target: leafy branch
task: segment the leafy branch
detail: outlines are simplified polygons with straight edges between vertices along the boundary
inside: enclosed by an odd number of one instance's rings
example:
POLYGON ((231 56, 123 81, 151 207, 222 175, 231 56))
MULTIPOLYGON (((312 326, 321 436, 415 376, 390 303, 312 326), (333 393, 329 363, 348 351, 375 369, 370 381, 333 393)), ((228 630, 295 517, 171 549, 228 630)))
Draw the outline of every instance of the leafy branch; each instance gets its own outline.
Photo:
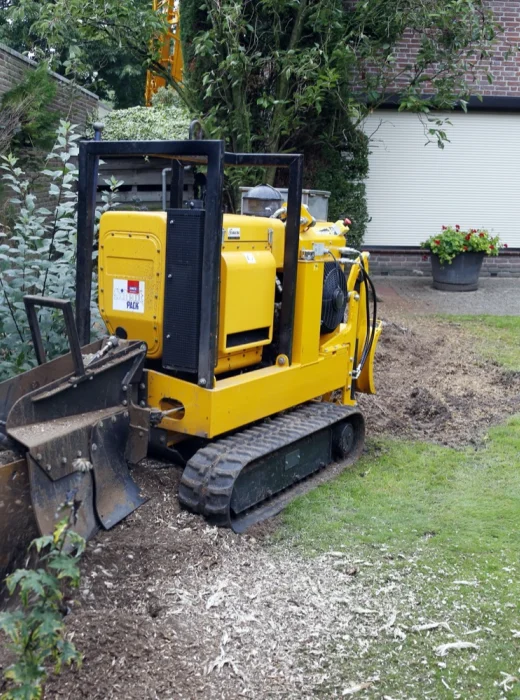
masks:
MULTIPOLYGON (((2 180, 12 196, 10 216, 0 223, 0 291, 4 303, 0 307, 0 378, 6 378, 31 367, 35 360, 31 348, 31 338, 23 298, 25 294, 49 295, 59 298, 75 299, 76 272, 77 184, 78 173, 75 161, 78 152, 77 141, 79 137, 70 123, 62 121, 57 129, 55 145, 47 157, 41 174, 48 182, 47 195, 53 205, 53 212, 46 208, 38 206, 37 196, 33 193, 30 180, 13 155, 1 157, 2 180)), ((40 309, 39 318, 43 340, 49 355, 55 356, 68 352, 68 345, 60 315, 54 309, 40 309)), ((103 205, 96 210, 98 219, 102 211, 115 205, 117 187, 121 184, 109 179, 110 191, 103 195, 103 205)))
POLYGON ((3 673, 8 687, 1 700, 40 700, 43 696, 43 686, 48 677, 49 664, 53 664, 54 673, 58 674, 64 665, 80 665, 82 661, 81 655, 70 641, 66 639, 64 617, 68 610, 65 600, 67 590, 79 587, 80 577, 79 560, 85 548, 85 540, 73 530, 77 515, 76 503, 67 501, 61 508, 67 513, 56 525, 53 534, 35 539, 29 547, 39 555, 39 567, 35 569, 19 569, 5 579, 10 596, 17 595, 20 607, 16 611, 0 613, 0 628, 10 640, 9 646, 16 659, 3 673))

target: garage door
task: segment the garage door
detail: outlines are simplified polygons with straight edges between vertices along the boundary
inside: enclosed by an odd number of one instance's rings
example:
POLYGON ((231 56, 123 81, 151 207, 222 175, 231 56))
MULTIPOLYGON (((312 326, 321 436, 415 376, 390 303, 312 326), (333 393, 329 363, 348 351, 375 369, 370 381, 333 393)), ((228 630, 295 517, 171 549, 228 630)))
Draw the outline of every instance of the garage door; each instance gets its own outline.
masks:
POLYGON ((418 246, 421 241, 440 231, 442 225, 457 224, 464 228, 487 228, 511 247, 520 247, 520 115, 505 113, 459 113, 448 115, 452 125, 447 127, 449 142, 443 151, 434 144, 425 145, 426 139, 423 126, 416 115, 383 110, 368 118, 364 128, 371 137, 370 173, 367 182, 368 207, 371 218, 365 239, 366 246, 418 246))

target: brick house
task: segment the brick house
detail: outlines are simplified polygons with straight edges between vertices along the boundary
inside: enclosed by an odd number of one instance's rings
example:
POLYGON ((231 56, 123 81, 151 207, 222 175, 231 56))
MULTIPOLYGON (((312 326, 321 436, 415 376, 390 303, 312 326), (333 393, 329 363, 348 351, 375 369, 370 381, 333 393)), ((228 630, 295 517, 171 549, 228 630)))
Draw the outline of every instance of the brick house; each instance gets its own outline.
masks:
MULTIPOLYGON (((485 259, 482 273, 497 276, 520 275, 520 54, 508 55, 510 47, 520 45, 520 3, 512 0, 488 0, 505 29, 490 66, 495 81, 490 85, 484 75, 476 90, 483 96, 483 103, 472 98, 468 114, 458 111, 444 114, 452 123, 447 129, 450 142, 443 151, 434 144, 426 145, 424 126, 416 115, 398 112, 391 104, 366 119, 365 130, 371 137, 370 173, 366 183, 369 212, 372 218, 365 237, 365 247, 372 252, 372 270, 384 274, 412 274, 415 269, 429 274, 430 265, 418 247, 421 241, 440 230, 442 225, 457 224, 465 228, 484 227, 494 231, 510 247, 498 257, 485 259)), ((410 63, 418 40, 410 33, 400 50, 398 64, 410 63)))

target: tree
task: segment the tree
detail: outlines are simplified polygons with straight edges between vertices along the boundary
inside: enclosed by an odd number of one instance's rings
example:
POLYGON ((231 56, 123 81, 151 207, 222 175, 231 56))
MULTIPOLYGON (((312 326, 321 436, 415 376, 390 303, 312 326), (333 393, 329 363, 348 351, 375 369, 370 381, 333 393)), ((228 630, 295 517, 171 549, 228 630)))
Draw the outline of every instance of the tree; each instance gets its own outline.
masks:
POLYGON ((125 47, 120 48, 111 47, 109 42, 100 43, 91 46, 86 57, 91 67, 90 72, 92 79, 90 86, 100 98, 111 102, 116 109, 124 109, 144 104, 146 76, 146 67, 141 59, 137 60, 135 55, 125 47))
POLYGON ((125 2, 96 0, 85 2, 80 0, 18 0, 14 3, 8 0, 0 0, 0 40, 17 50, 24 52, 31 51, 39 58, 49 59, 54 69, 97 93, 102 98, 112 100, 118 109, 143 103, 146 69, 150 67, 160 72, 164 71, 158 62, 158 41, 165 29, 164 18, 153 11, 151 0, 125 0, 125 2))
POLYGON ((221 126, 237 150, 249 149, 255 141, 272 151, 284 150, 303 138, 314 138, 318 131, 334 132, 345 116, 355 125, 392 93, 397 94, 401 108, 423 112, 435 108, 451 108, 466 101, 469 95, 471 79, 488 53, 498 27, 484 0, 356 0, 258 0, 207 0, 201 7, 198 0, 183 0, 181 25, 187 62, 187 87, 202 113, 221 126), (415 32, 419 42, 417 55, 408 66, 396 68, 396 54, 399 43, 408 31, 415 32), (423 95, 427 85, 431 96, 423 95))
MULTIPOLYGON (((368 217, 364 200, 364 187, 360 184, 368 170, 368 142, 358 128, 367 115, 393 94, 402 108, 426 115, 427 134, 442 146, 447 138, 442 122, 429 115, 432 110, 465 107, 471 91, 473 77, 481 68, 499 28, 484 0, 296 0, 204 0, 183 0, 181 4, 181 26, 185 63, 185 89, 190 100, 204 116, 208 132, 223 135, 235 151, 304 151, 313 179, 311 184, 331 187, 334 216, 353 206, 361 212, 355 220, 361 230, 368 217), (397 55, 400 41, 411 31, 419 43, 414 57, 407 66, 398 66, 397 55)), ((269 173, 269 181, 274 182, 275 172, 269 173)))

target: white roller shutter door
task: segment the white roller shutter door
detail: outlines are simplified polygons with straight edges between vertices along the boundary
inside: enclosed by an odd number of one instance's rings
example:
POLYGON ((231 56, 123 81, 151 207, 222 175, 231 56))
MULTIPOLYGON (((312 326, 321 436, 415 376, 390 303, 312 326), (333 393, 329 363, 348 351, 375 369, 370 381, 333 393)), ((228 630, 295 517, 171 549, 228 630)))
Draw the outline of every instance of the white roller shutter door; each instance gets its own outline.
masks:
POLYGON ((442 151, 436 144, 425 145, 424 127, 416 115, 388 110, 382 110, 367 119, 363 128, 371 137, 370 173, 366 183, 369 213, 372 218, 365 237, 365 246, 418 246, 421 241, 441 230, 441 226, 458 224, 464 228, 489 228, 511 247, 520 247, 520 114, 476 112, 466 114, 457 112, 447 116, 453 124, 446 127, 450 141, 442 151))

